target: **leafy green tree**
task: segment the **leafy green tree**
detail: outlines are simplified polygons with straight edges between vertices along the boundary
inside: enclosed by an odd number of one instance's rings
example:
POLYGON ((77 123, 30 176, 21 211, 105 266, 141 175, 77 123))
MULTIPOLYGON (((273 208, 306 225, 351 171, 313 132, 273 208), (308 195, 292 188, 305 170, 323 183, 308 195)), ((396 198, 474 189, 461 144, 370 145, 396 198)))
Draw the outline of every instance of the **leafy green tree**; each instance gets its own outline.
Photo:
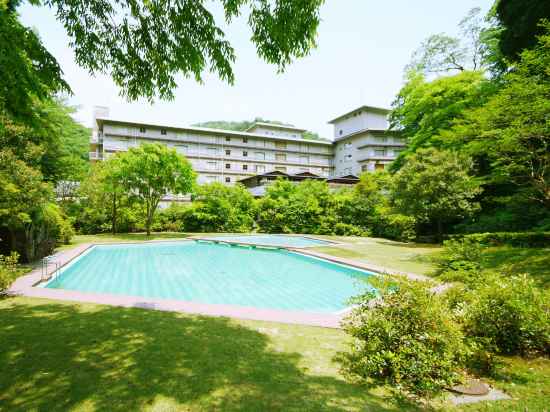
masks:
POLYGON ((550 19, 550 3, 545 0, 500 0, 495 2, 494 12, 499 22, 503 29, 499 34, 499 47, 503 55, 513 61, 519 60, 522 50, 534 47, 537 43, 537 36, 544 34, 544 28, 540 24, 542 19, 550 19))
POLYGON ((156 210, 161 199, 169 194, 185 194, 192 191, 195 180, 195 175, 189 162, 174 149, 170 149, 160 144, 145 144, 117 155, 119 164, 116 170, 116 177, 120 176, 126 190, 130 197, 143 205, 145 210, 145 224, 147 235, 150 235, 151 228, 156 210))
POLYGON ((464 218, 478 210, 479 204, 474 200, 481 191, 478 181, 470 175, 473 166, 470 158, 455 152, 447 151, 441 151, 432 148, 419 150, 408 158, 405 164, 394 176, 393 181, 392 200, 397 209, 403 213, 412 216, 419 222, 434 225, 439 240, 441 240, 446 225, 464 218))
POLYGON ((18 158, 10 150, 1 150, 0 155, 0 205, 0 225, 6 227, 10 234, 10 246, 11 250, 17 250, 17 233, 27 225, 32 223, 32 219, 40 205, 53 199, 53 192, 51 186, 43 181, 41 173, 38 170, 34 169, 18 158))
POLYGON ((254 224, 255 206, 254 199, 248 190, 240 184, 229 187, 220 183, 212 183, 199 186, 193 196, 193 204, 185 213, 184 224, 185 230, 197 232, 247 232, 252 230, 254 224))
POLYGON ((460 37, 454 37, 441 33, 432 35, 425 40, 421 45, 413 54, 411 63, 407 66, 406 71, 412 70, 426 74, 431 73, 446 73, 456 71, 460 72, 468 70, 476 71, 485 67, 487 54, 490 50, 486 41, 487 37, 485 30, 489 28, 485 26, 483 20, 480 15, 481 8, 473 8, 469 12, 459 23, 460 37))
POLYGON ((431 81, 427 81, 424 75, 416 72, 410 72, 407 82, 400 91, 393 104, 393 109, 390 116, 392 128, 400 130, 403 136, 408 142, 408 147, 392 165, 392 169, 396 170, 402 165, 405 158, 421 148, 434 147, 448 147, 447 142, 441 138, 442 132, 452 128, 455 122, 463 117, 467 109, 478 107, 487 100, 487 96, 493 93, 494 85, 486 79, 482 72, 465 71, 453 76, 443 77, 431 81))
MULTIPOLYGON (((4 111, 18 120, 26 120, 34 115, 33 106, 35 99, 43 100, 50 97, 57 92, 71 92, 69 87, 62 77, 62 71, 54 57, 46 50, 38 36, 32 29, 24 27, 18 20, 16 9, 22 1, 14 0, 7 1, 3 0, 0 4, 0 112, 4 111)), ((31 2, 36 4, 37 0, 31 2)))
POLYGON ((258 224, 262 231, 270 233, 333 233, 334 226, 337 222, 337 218, 332 196, 326 183, 321 181, 307 180, 297 184, 281 179, 279 179, 267 188, 266 195, 259 201, 258 224))
POLYGON ((466 113, 458 124, 443 135, 446 140, 453 141, 456 146, 461 146, 473 156, 486 158, 488 163, 485 172, 489 184, 507 184, 511 182, 528 197, 550 209, 550 129, 547 116, 550 112, 550 37, 550 25, 547 25, 547 32, 540 37, 538 45, 530 50, 525 50, 513 70, 503 76, 501 89, 482 106, 466 113))
MULTIPOLYGON (((275 3, 263 0, 223 0, 218 2, 224 13, 224 22, 217 21, 209 9, 212 5, 202 1, 170 0, 150 1, 128 0, 117 1, 93 0, 82 2, 71 0, 47 0, 40 2, 33 0, 32 4, 40 4, 52 8, 69 35, 77 63, 92 73, 109 73, 126 97, 132 100, 142 97, 152 99, 157 95, 164 99, 173 98, 173 91, 176 86, 175 76, 191 77, 201 82, 206 70, 216 73, 220 78, 231 83, 235 80, 232 65, 235 59, 235 52, 220 25, 229 24, 244 12, 249 13, 247 22, 252 32, 251 40, 255 44, 259 57, 283 70, 293 59, 305 56, 315 44, 317 28, 320 22, 319 9, 323 0, 280 0, 275 3)), ((32 32, 18 24, 15 12, 20 0, 2 2, 5 34, 1 42, 2 54, 7 50, 21 61, 0 66, 11 76, 17 75, 15 68, 30 67, 26 72, 38 78, 41 87, 51 82, 51 73, 57 81, 51 86, 57 86, 60 81, 60 71, 55 60, 48 54, 35 36, 28 47, 29 37, 32 32), (32 53, 47 56, 46 61, 52 68, 42 65, 32 65, 28 58, 33 57, 32 53), (11 52, 9 48, 20 45, 19 51, 11 52)), ((10 80, 6 85, 17 83, 10 80)))

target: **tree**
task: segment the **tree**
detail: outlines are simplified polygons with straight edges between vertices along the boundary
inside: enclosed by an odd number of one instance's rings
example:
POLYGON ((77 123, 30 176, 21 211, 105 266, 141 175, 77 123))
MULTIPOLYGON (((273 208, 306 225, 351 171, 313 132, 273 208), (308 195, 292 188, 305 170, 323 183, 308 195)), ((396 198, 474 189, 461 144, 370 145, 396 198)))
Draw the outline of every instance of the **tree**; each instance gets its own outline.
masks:
POLYGON ((448 142, 441 138, 442 131, 452 128, 456 121, 464 116, 466 110, 483 104, 489 95, 494 92, 494 85, 484 77, 482 72, 465 71, 453 76, 442 77, 428 82, 423 74, 415 72, 409 72, 407 82, 400 91, 393 103, 393 108, 390 116, 391 128, 401 131, 402 135, 408 142, 408 147, 392 165, 393 171, 400 168, 407 156, 421 148, 432 147, 447 147, 448 142))
POLYGON ((69 85, 62 79, 62 71, 54 57, 46 50, 38 36, 34 31, 23 26, 17 19, 16 9, 21 0, 11 0, 9 1, 0 1, 0 112, 6 111, 10 115, 19 120, 27 120, 33 117, 34 113, 32 107, 35 99, 43 100, 51 97, 54 92, 70 92, 69 85))
MULTIPOLYGON (((78 64, 92 74, 99 73, 109 74, 121 89, 121 93, 132 101, 140 97, 172 99, 177 75, 192 77, 200 83, 206 70, 216 73, 223 80, 234 83, 232 64, 235 59, 235 52, 215 18, 204 1, 170 0, 149 1, 129 0, 116 1, 102 0, 77 1, 71 0, 31 0, 32 4, 51 7, 66 30, 78 64)), ((293 59, 305 56, 315 44, 317 28, 320 22, 319 9, 323 0, 280 0, 273 2, 262 0, 219 0, 224 14, 224 23, 229 24, 244 11, 250 12, 247 21, 252 33, 251 40, 256 46, 259 56, 282 71, 293 59)), ((36 35, 17 21, 16 8, 21 0, 1 2, 0 43, 2 60, 0 66, 3 89, 10 92, 8 86, 19 85, 25 94, 10 93, 9 107, 16 110, 29 101, 20 101, 18 96, 47 95, 49 91, 68 90, 56 61, 44 48, 36 35)))
POLYGON ((117 172, 121 177, 122 182, 130 197, 135 199, 145 207, 145 223, 147 235, 150 235, 152 222, 160 200, 169 194, 185 194, 192 191, 195 179, 195 175, 189 162, 174 149, 170 149, 160 144, 143 144, 124 153, 117 155, 120 168, 117 172))
POLYGON ((432 35, 425 40, 421 45, 413 54, 410 64, 406 67, 406 71, 414 71, 421 72, 425 74, 457 71, 460 72, 467 70, 478 70, 484 67, 485 63, 485 55, 487 52, 487 46, 482 35, 485 29, 480 13, 481 8, 472 8, 459 24, 461 38, 454 37, 441 33, 432 35))
POLYGON ((503 29, 499 34, 499 47, 502 54, 510 60, 515 61, 519 60, 522 50, 534 47, 537 43, 537 37, 545 32, 544 27, 540 25, 542 19, 550 19, 550 2, 543 0, 500 0, 495 2, 494 13, 503 29))
POLYGON ((184 220, 185 230, 201 232, 248 232, 253 229, 254 222, 255 204, 254 199, 250 193, 243 185, 239 184, 230 187, 219 183, 212 183, 199 186, 193 196, 193 202, 191 207, 186 211, 184 220))
POLYGON ((444 225, 464 218, 478 210, 479 204, 473 200, 481 191, 478 181, 469 174, 472 169, 472 162, 470 158, 455 152, 447 151, 439 151, 431 147, 430 149, 421 149, 407 159, 405 164, 394 176, 391 197, 393 202, 397 209, 406 214, 412 216, 419 222, 435 225, 439 241, 444 233, 444 225))
POLYGON ((548 121, 550 109, 550 23, 544 35, 540 36, 538 45, 522 53, 513 70, 503 76, 501 88, 481 107, 468 111, 457 125, 444 134, 446 140, 455 142, 456 146, 461 146, 473 156, 487 157, 489 165, 486 172, 488 183, 499 184, 512 182, 532 199, 550 208, 550 129, 548 121))
POLYGON ((53 192, 51 186, 43 182, 41 173, 16 157, 10 150, 1 150, 0 155, 0 205, 0 219, 1 225, 7 228, 10 234, 10 246, 11 250, 17 250, 17 232, 25 227, 25 225, 32 223, 32 219, 37 209, 44 203, 50 201, 53 197, 53 192))

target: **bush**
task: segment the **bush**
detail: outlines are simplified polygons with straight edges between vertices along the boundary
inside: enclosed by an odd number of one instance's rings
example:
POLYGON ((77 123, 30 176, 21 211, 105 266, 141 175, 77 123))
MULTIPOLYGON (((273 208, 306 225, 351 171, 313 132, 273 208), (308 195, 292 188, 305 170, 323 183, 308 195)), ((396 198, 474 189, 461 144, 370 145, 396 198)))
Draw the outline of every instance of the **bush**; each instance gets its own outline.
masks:
POLYGON ((359 297, 354 302, 359 304, 345 322, 344 330, 354 338, 350 352, 339 355, 343 370, 348 375, 361 380, 371 380, 380 384, 389 384, 403 392, 422 397, 426 397, 436 394, 446 387, 456 384, 461 379, 460 369, 464 365, 468 351, 463 342, 464 337, 459 327, 451 315, 449 309, 441 298, 429 291, 427 283, 400 279, 396 282, 386 279, 374 282, 384 302, 373 305, 367 303, 376 296, 371 292, 359 297))
POLYGON ((374 232, 375 235, 391 239, 408 242, 414 240, 416 236, 416 221, 414 217, 393 213, 389 213, 382 211, 379 215, 378 220, 375 225, 374 232))
POLYGON ((476 281, 482 266, 482 255, 484 247, 474 239, 466 237, 461 239, 454 239, 448 240, 443 242, 444 250, 436 260, 438 268, 437 273, 443 280, 450 281, 459 281, 469 285, 473 284, 476 281))
POLYGON ((463 319, 465 332, 472 338, 487 339, 500 353, 513 355, 517 354, 525 356, 539 354, 550 354, 550 292, 538 289, 533 280, 524 275, 507 278, 494 274, 487 274, 483 283, 474 290, 470 291, 463 309, 463 319))
POLYGON ((17 265, 19 254, 13 251, 9 256, 0 255, 0 293, 7 289, 16 277, 18 272, 17 265))
POLYGON ((341 223, 341 222, 334 225, 332 232, 333 234, 341 236, 368 236, 369 232, 359 227, 355 226, 351 224, 341 223))
POLYGON ((478 243, 493 246, 507 245, 517 247, 546 247, 550 246, 550 232, 496 232, 492 233, 482 233, 462 235, 456 235, 452 237, 455 239, 461 239, 459 238, 469 239, 478 243))

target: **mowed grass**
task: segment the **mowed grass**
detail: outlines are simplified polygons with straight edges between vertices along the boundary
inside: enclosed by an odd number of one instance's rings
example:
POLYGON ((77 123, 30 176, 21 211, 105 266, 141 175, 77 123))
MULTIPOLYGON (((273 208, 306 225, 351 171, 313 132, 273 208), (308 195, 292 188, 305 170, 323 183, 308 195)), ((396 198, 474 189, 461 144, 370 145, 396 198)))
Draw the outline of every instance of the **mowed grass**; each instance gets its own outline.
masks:
POLYGON ((335 353, 345 349, 347 337, 340 330, 252 321, 240 321, 223 318, 194 316, 135 308, 131 309, 18 297, 0 300, 0 362, 2 369, 0 376, 0 410, 11 411, 45 410, 103 411, 213 411, 383 411, 416 410, 412 404, 394 403, 386 398, 382 390, 370 389, 346 382, 338 373, 338 365, 332 360, 335 353))
POLYGON ((348 237, 324 236, 319 237, 343 243, 341 245, 316 247, 313 250, 339 257, 347 258, 373 264, 385 268, 389 271, 394 272, 408 272, 427 275, 435 270, 432 259, 442 248, 438 245, 399 242, 378 238, 348 237))

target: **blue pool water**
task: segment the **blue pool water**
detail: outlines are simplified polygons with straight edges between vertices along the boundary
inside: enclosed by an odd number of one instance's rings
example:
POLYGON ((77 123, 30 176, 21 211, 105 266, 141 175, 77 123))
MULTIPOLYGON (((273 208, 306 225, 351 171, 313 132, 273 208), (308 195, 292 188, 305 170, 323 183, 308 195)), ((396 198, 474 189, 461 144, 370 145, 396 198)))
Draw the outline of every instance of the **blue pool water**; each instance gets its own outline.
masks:
POLYGON ((68 266, 54 279, 44 287, 79 291, 171 299, 216 304, 226 304, 262 308, 326 313, 339 311, 347 307, 347 299, 370 287, 365 281, 371 273, 294 253, 286 250, 266 250, 220 244, 189 242, 162 242, 149 244, 97 245, 68 266))
POLYGON ((230 235, 207 237, 207 239, 225 241, 238 243, 241 242, 250 244, 265 245, 283 247, 294 247, 301 248, 306 247, 330 245, 332 242, 312 238, 303 236, 274 235, 272 234, 259 234, 257 235, 230 235))

